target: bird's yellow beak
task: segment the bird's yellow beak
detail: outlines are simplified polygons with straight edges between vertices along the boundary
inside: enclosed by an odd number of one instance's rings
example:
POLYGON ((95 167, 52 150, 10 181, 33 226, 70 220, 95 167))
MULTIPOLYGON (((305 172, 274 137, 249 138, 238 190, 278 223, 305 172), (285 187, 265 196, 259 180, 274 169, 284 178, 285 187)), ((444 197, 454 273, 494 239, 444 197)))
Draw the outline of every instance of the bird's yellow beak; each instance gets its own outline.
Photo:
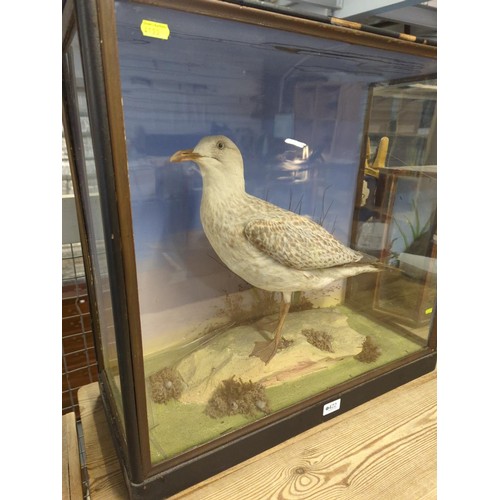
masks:
POLYGON ((191 149, 187 149, 189 150, 182 150, 178 151, 171 156, 170 158, 170 162, 178 162, 195 161, 195 160, 200 158, 202 156, 197 153, 196 153, 191 149))

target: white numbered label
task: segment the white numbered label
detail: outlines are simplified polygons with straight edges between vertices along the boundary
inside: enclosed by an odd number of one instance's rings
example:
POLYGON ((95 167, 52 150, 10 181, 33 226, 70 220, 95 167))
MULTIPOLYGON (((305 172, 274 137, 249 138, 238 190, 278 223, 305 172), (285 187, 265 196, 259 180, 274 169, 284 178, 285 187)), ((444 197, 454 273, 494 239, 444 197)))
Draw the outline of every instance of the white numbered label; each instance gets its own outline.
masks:
POLYGON ((325 416, 339 410, 341 401, 340 397, 339 399, 335 400, 324 405, 323 410, 323 416, 325 416))

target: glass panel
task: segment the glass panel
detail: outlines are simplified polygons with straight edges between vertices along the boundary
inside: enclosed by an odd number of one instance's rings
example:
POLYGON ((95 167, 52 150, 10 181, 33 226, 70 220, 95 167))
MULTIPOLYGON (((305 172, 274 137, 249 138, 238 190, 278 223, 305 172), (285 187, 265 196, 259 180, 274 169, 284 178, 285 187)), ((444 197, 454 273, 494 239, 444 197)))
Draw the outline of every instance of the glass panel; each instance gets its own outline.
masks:
MULTIPOLYGON (((324 264, 310 245, 321 245, 329 237, 304 235, 304 227, 315 221, 345 246, 356 240, 361 201, 358 191, 360 160, 366 142, 365 119, 374 83, 429 74, 436 71, 434 60, 176 11, 117 2, 118 37, 137 267, 152 461, 157 463, 294 404, 425 347, 428 333, 416 338, 391 321, 393 316, 374 309, 377 274, 371 265, 349 265, 350 272, 368 272, 346 280, 337 269, 317 269, 319 265, 333 266, 342 252, 349 261, 358 255, 327 247, 324 264), (217 162, 201 176, 195 163, 168 161, 177 150, 193 148, 204 136, 219 135, 229 138, 242 151, 246 192, 306 218, 291 223, 292 236, 273 241, 279 226, 256 225, 250 231, 249 220, 264 219, 274 210, 243 194, 237 154, 224 163, 226 170, 217 178, 217 162), (285 318, 281 342, 274 356, 272 344, 280 310, 285 318), (368 273, 370 277, 362 307, 352 305, 363 284, 368 273), (280 291, 292 296, 288 316, 280 291), (140 31, 151 21, 157 29, 140 31), (205 209, 202 226, 200 205, 205 209)), ((229 151, 236 146, 223 137, 196 151, 229 151)), ((430 214, 427 198, 422 198, 421 225, 430 214)), ((406 203, 411 203, 416 186, 409 185, 406 203)), ((178 153, 177 160, 195 157, 178 153)), ((388 220, 381 225, 389 231, 388 220)))
POLYGON ((123 416, 123 412, 116 344, 116 334, 114 324, 106 251, 100 200, 99 188, 97 180, 86 97, 86 93, 78 38, 75 33, 68 49, 67 54, 70 69, 72 73, 71 82, 73 86, 72 90, 77 102, 78 122, 79 130, 74 131, 82 146, 76 153, 81 155, 81 161, 77 162, 81 186, 82 202, 84 206, 93 271, 93 277, 99 317, 99 325, 105 370, 119 413, 123 416))
POLYGON ((436 113, 437 83, 434 79, 375 86, 371 103, 367 139, 367 156, 363 181, 366 194, 359 218, 357 248, 378 257, 399 271, 378 274, 374 282, 373 313, 381 313, 386 321, 405 326, 408 333, 426 339, 436 299, 437 218, 436 113))

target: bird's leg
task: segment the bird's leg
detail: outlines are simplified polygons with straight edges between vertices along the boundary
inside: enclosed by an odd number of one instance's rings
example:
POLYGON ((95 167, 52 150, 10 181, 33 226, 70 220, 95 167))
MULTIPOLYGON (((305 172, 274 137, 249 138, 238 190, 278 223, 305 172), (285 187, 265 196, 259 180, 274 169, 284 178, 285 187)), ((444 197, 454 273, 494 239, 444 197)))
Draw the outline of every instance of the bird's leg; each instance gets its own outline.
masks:
POLYGON ((285 320, 290 307, 290 294, 283 294, 283 299, 280 306, 280 315, 278 323, 274 333, 274 338, 268 342, 255 342, 255 346, 250 356, 258 356, 266 365, 273 358, 277 351, 281 339, 281 335, 285 320))

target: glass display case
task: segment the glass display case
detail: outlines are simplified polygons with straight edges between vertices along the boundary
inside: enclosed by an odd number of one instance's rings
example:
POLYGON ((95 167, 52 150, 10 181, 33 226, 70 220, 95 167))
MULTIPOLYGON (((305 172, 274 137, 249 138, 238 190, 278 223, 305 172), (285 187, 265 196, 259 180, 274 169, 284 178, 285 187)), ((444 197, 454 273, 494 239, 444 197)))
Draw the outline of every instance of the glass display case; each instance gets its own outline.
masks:
POLYGON ((432 46, 331 25, 322 19, 305 19, 215 0, 171 1, 68 0, 63 13, 63 79, 64 118, 80 224, 86 237, 82 241, 97 350, 101 395, 131 498, 164 498, 366 401, 434 369, 436 361, 436 171, 435 146, 436 48, 432 46))
MULTIPOLYGON (((355 248, 375 256, 401 272, 395 273, 380 273, 376 276, 364 277, 365 281, 371 281, 373 313, 380 312, 387 320, 392 316, 394 323, 402 323, 417 329, 422 326, 424 337, 432 317, 436 300, 437 260, 437 227, 436 104, 437 82, 435 78, 410 80, 373 85, 368 114, 367 149, 363 181, 367 195, 358 210, 355 248)), ((355 308, 358 301, 354 293, 352 302, 355 308)))

